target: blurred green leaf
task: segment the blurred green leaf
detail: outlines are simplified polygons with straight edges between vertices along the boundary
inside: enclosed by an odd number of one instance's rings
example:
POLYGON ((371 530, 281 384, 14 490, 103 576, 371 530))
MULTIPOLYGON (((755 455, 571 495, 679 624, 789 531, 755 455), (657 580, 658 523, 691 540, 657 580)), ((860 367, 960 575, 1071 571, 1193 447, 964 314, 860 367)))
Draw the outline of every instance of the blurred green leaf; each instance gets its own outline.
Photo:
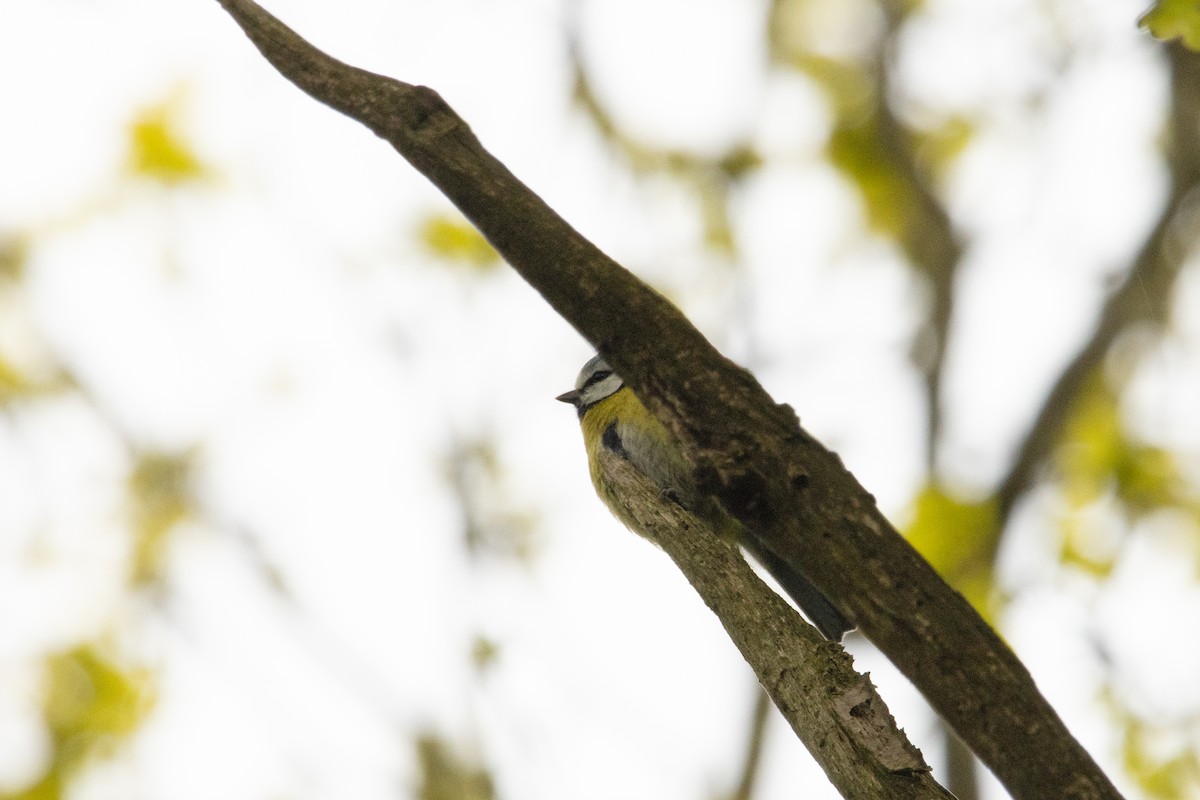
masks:
POLYGON ((729 215, 729 194, 725 182, 703 181, 698 188, 699 205, 705 245, 711 250, 731 258, 735 252, 734 234, 729 215))
POLYGON ((9 236, 0 238, 0 280, 16 282, 23 276, 25 267, 29 256, 29 242, 24 236, 9 236))
POLYGON ((944 120, 937 127, 913 132, 917 156, 925 167, 932 173, 939 173, 947 168, 963 152, 973 139, 977 128, 973 121, 964 117, 954 116, 944 120))
POLYGON ((743 145, 731 149, 721 157, 717 164, 721 173, 731 180, 737 180, 745 177, 750 173, 761 168, 764 162, 762 155, 752 147, 748 145, 743 145))
POLYGON ((135 176, 148 178, 170 184, 176 184, 205 177, 210 172, 194 154, 183 138, 180 119, 183 95, 178 89, 162 101, 139 112, 129 126, 129 140, 128 171, 135 176))
POLYGON ((1125 767, 1130 775, 1149 796, 1169 800, 1191 796, 1191 790, 1200 780, 1200 764, 1195 751, 1187 746, 1166 747, 1158 740, 1169 737, 1169 732, 1153 727, 1131 717, 1126 720, 1122 748, 1122 754, 1125 767))
POLYGON ((1079 569, 1097 579, 1107 578, 1115 566, 1115 560, 1118 553, 1119 537, 1114 535, 1112 528, 1113 521, 1104 517, 1076 512, 1067 514, 1058 522, 1061 539, 1060 559, 1063 564, 1079 569))
POLYGON ((1135 522, 1157 513, 1172 510, 1200 524, 1200 505, 1173 452, 1137 441, 1123 428, 1117 394, 1097 378, 1079 397, 1064 427, 1063 439, 1054 456, 1057 487, 1067 507, 1058 522, 1061 539, 1060 561, 1098 578, 1106 578, 1116 566, 1123 538, 1135 522))
POLYGON ((1168 41, 1179 38, 1186 47, 1192 50, 1200 50, 1200 4, 1194 0, 1158 0, 1138 20, 1139 27, 1147 30, 1155 37, 1161 40, 1168 41))
POLYGON ((501 649, 499 643, 492 639, 484 636, 476 636, 472 645, 471 660, 477 672, 483 673, 498 660, 501 649))
POLYGON ((106 656, 93 644, 86 644, 49 658, 45 665, 43 693, 45 723, 52 739, 52 753, 49 769, 36 783, 15 793, 0 793, 1 800, 57 800, 68 794, 70 782, 90 760, 107 757, 142 724, 154 701, 151 672, 141 670, 123 669, 106 656))
POLYGON ((0 800, 60 800, 65 794, 61 775, 52 767, 42 778, 32 785, 14 793, 0 792, 0 800))
POLYGON ((458 501, 463 517, 465 542, 468 553, 473 556, 489 555, 528 563, 536 554, 539 516, 534 507, 515 500, 516 490, 511 486, 492 437, 476 436, 456 440, 444 462, 446 478, 458 501))
POLYGON ((448 262, 468 267, 482 272, 491 270, 502 263, 500 256, 481 233, 462 217, 448 214, 431 214, 421 224, 418 231, 419 240, 434 255, 448 262))
POLYGON ((1063 440, 1056 457, 1061 482, 1068 501, 1076 507, 1089 503, 1107 492, 1113 492, 1132 515, 1139 516, 1163 507, 1189 504, 1187 484, 1181 473, 1176 457, 1165 449, 1136 442, 1127 435, 1121 423, 1117 400, 1113 393, 1097 381, 1081 398, 1065 429, 1063 440))
POLYGON ((1121 459, 1116 463, 1115 477, 1119 498, 1136 514, 1143 514, 1167 506, 1177 505, 1184 501, 1184 483, 1175 455, 1162 448, 1130 443, 1126 439, 1127 446, 1120 451, 1121 459))
POLYGON ((0 355, 0 403, 4 403, 29 392, 30 384, 25 375, 0 355))
POLYGON ((862 124, 871 117, 874 103, 875 84, 867 70, 858 62, 834 59, 806 52, 791 59, 791 65, 819 85, 830 103, 837 127, 852 127, 862 124))
POLYGON ((152 704, 152 694, 148 688, 149 672, 124 671, 100 653, 95 645, 87 644, 53 657, 47 663, 45 712, 47 724, 56 741, 63 742, 80 737, 93 745, 108 737, 125 737, 136 729, 152 704))
POLYGON ((1121 435, 1116 405, 1105 389, 1097 383, 1082 395, 1064 430, 1063 442, 1056 454, 1057 467, 1068 501, 1076 507, 1092 502, 1111 487, 1113 472, 1118 461, 1121 435))
POLYGON ((934 483, 923 488, 914 502, 912 519, 905 531, 905 536, 947 582, 964 595, 981 614, 989 615, 993 584, 993 556, 999 533, 996 504, 992 500, 966 501, 954 497, 934 483))
POLYGON ((171 530, 188 515, 192 503, 189 486, 192 467, 190 457, 174 454, 144 452, 138 456, 127 482, 132 504, 132 525, 134 540, 132 579, 135 584, 154 581, 158 575, 171 530))
POLYGON ((0 407, 15 400, 26 399, 64 390, 71 385, 67 377, 48 368, 32 368, 34 374, 13 362, 0 353, 0 407))
POLYGON ((416 744, 420 774, 418 796, 419 800, 495 800, 493 780, 485 768, 470 763, 455 753, 449 742, 435 734, 427 733, 418 737, 416 744))
POLYGON ((826 149, 830 160, 855 186, 863 200, 868 226, 877 232, 906 243, 911 225, 911 210, 918 205, 910 184, 896 168, 890 157, 879 126, 874 122, 869 120, 860 124, 838 126, 831 135, 826 149))

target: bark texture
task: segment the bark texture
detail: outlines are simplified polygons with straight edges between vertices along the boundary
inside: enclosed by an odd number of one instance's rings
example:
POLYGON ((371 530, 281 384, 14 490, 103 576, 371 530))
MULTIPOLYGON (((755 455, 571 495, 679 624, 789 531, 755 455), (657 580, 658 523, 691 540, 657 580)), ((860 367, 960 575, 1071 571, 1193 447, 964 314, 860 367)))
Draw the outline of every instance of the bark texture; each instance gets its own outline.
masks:
POLYGON ((855 672, 850 658, 840 646, 827 640, 756 575, 736 547, 712 531, 699 519, 668 499, 624 458, 606 451, 608 474, 617 475, 629 493, 638 528, 665 550, 719 620, 780 712, 844 797, 925 800, 953 800, 953 796, 934 780, 922 756, 898 727, 868 678, 855 672))

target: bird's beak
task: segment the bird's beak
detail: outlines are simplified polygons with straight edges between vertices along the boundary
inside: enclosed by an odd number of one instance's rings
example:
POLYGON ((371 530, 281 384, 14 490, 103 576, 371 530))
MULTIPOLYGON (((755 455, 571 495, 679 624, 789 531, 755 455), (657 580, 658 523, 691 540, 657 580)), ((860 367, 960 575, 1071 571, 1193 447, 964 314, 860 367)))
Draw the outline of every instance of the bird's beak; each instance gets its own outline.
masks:
POLYGON ((577 407, 579 402, 580 394, 578 390, 573 389, 557 396, 555 399, 560 402, 569 403, 577 407))

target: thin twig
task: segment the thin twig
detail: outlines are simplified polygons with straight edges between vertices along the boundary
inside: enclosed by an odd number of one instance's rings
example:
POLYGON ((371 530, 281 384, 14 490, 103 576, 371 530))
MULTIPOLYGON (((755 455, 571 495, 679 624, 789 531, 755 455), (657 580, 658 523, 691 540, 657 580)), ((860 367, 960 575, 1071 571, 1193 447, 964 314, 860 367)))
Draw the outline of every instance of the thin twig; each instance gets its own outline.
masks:
MULTIPOLYGON (((1139 321, 1162 323, 1166 317, 1175 280, 1184 261, 1194 248, 1196 233, 1193 223, 1196 204, 1195 190, 1200 183, 1200 57, 1177 43, 1168 46, 1171 81, 1171 107, 1168 125, 1168 164, 1172 178, 1167 201, 1121 284, 1105 302, 1091 334, 1060 373, 1019 446, 1011 467, 999 484, 996 493, 1001 529, 1018 501, 1035 484, 1043 464, 1053 452, 1076 401, 1120 334, 1139 321)), ((1000 544, 997 537, 991 557, 1000 544)))
POLYGON ((911 4, 888 2, 883 4, 887 19, 887 27, 874 54, 872 69, 875 86, 874 120, 879 133, 882 151, 893 174, 903 181, 907 201, 905 230, 899 236, 906 255, 927 281, 930 289, 930 303, 923 336, 918 342, 917 365, 924 375, 926 412, 926 461, 929 473, 933 475, 942 424, 941 390, 944 375, 947 339, 953 317, 956 275, 963 253, 963 248, 944 205, 934 192, 914 153, 909 132, 896 115, 891 96, 891 54, 911 4))
POLYGON ((743 765, 736 788, 732 794, 730 800, 750 800, 753 795, 762 762, 763 747, 772 706, 771 698, 768 693, 757 687, 754 707, 747 742, 747 748, 743 765))

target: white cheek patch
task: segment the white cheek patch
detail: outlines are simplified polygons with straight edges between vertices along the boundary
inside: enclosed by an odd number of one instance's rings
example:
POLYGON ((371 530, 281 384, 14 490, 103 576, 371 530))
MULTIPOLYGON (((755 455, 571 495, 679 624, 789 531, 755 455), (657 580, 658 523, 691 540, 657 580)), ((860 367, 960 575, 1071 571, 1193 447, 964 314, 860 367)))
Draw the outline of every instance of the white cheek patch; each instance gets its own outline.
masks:
POLYGON ((605 378, 583 389, 581 396, 582 405, 589 405, 613 394, 623 386, 623 380, 613 372, 605 378))

